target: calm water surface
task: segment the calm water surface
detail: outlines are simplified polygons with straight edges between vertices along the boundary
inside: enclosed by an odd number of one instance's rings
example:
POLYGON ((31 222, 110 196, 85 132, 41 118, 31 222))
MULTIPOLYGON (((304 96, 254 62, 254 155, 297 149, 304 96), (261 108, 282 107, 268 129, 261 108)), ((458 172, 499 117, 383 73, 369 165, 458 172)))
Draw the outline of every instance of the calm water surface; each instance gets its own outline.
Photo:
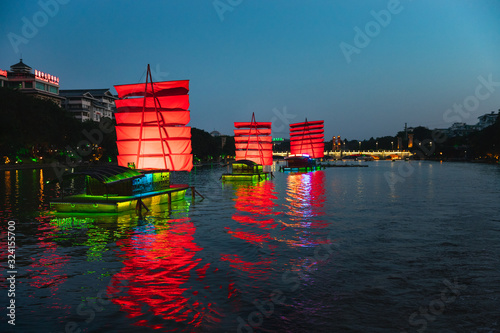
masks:
POLYGON ((15 332, 500 332, 500 167, 492 165, 426 162, 367 162, 367 168, 334 168, 308 173, 275 173, 275 179, 257 184, 223 185, 218 177, 227 170, 221 167, 206 167, 172 176, 173 182, 193 184, 207 199, 193 202, 190 197, 172 206, 172 211, 160 206, 141 218, 132 213, 116 215, 55 215, 47 210, 49 201, 60 189, 45 182, 55 176, 51 169, 0 171, 1 242, 3 249, 0 289, 1 314, 0 331, 15 332), (8 304, 7 263, 7 222, 10 218, 16 221, 16 327, 8 325, 5 311, 8 304))

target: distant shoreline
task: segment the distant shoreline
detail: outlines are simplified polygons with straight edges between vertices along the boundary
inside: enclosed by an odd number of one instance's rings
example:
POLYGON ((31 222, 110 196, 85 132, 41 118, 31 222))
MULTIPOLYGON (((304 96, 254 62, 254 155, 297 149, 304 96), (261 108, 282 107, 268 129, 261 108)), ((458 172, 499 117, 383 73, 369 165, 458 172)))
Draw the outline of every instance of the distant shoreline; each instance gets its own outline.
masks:
MULTIPOLYGON (((0 170, 17 170, 38 169, 42 169, 53 168, 53 164, 41 163, 32 163, 26 164, 6 164, 0 165, 0 170)), ((471 160, 455 159, 441 159, 443 160, 435 159, 425 159, 425 161, 441 162, 448 162, 453 163, 462 162, 469 163, 492 164, 500 164, 500 163, 492 161, 471 160)), ((97 166, 103 164, 80 164, 76 166, 97 166)), ((64 167, 68 168, 70 167, 63 164, 55 164, 59 168, 64 167)), ((194 165, 198 167, 211 165, 211 163, 204 163, 201 165, 194 165)), ((416 160, 410 159, 410 161, 418 161, 416 160)), ((103 163, 106 164, 115 164, 113 163, 103 163)), ((216 161, 212 164, 218 164, 216 161)), ((280 159, 276 161, 281 161, 280 159)))
POLYGON ((0 170, 14 170, 33 169, 37 169, 52 168, 52 164, 40 163, 32 163, 26 164, 22 163, 24 164, 6 164, 0 165, 0 170))

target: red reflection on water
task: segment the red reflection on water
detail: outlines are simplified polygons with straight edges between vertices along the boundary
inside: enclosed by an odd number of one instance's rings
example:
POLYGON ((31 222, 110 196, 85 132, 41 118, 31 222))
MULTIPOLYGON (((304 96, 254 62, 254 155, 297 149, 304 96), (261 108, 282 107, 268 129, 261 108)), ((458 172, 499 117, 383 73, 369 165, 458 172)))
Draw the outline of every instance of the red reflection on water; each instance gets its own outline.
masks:
POLYGON ((274 212, 272 208, 278 206, 273 200, 277 199, 276 193, 274 190, 274 183, 269 181, 265 181, 254 185, 241 185, 236 188, 235 196, 235 208, 239 211, 263 215, 276 215, 280 212, 274 212))
POLYGON ((264 260, 257 262, 251 262, 243 260, 240 256, 233 254, 224 254, 220 256, 222 261, 226 261, 230 263, 230 267, 249 273, 254 277, 258 275, 266 275, 269 267, 272 262, 271 260, 264 260))
MULTIPOLYGON (((240 225, 237 227, 225 227, 226 231, 232 238, 241 240, 247 243, 261 248, 265 246, 266 248, 271 250, 269 258, 260 253, 256 259, 233 253, 230 254, 226 253, 221 253, 221 261, 228 262, 230 267, 244 273, 250 279, 246 282, 253 280, 264 280, 268 279, 270 269, 275 261, 273 252, 278 245, 272 242, 276 239, 271 236, 270 232, 279 226, 275 216, 282 213, 273 210, 278 205, 273 201, 277 199, 274 187, 274 183, 269 181, 265 181, 257 184, 236 185, 234 198, 236 211, 231 218, 240 225)), ((229 297, 236 295, 240 292, 234 282, 230 282, 229 297)))
POLYGON ((273 200, 277 199, 276 193, 274 190, 274 183, 269 181, 265 181, 254 185, 243 185, 236 188, 234 201, 237 212, 233 215, 233 219, 241 224, 267 230, 277 228, 277 223, 273 217, 281 213, 273 210, 277 205, 273 200), (267 216, 272 216, 271 218, 267 218, 267 216))
MULTIPOLYGON (((314 171, 316 172, 300 173, 294 173, 288 175, 287 199, 289 211, 287 214, 296 217, 295 220, 300 220, 305 218, 309 218, 317 216, 325 215, 323 209, 325 201, 325 175, 323 171, 314 171)), ((324 225, 315 225, 320 227, 324 227, 324 225)))
MULTIPOLYGON (((108 289, 108 294, 112 296, 113 302, 120 305, 123 311, 127 312, 129 318, 138 318, 145 315, 153 315, 158 316, 165 320, 188 323, 196 327, 201 324, 205 313, 212 311, 211 304, 204 305, 197 300, 189 299, 190 295, 195 296, 199 293, 195 291, 186 292, 190 289, 184 285, 193 274, 199 279, 204 279, 209 264, 196 268, 201 259, 195 259, 195 255, 203 248, 196 245, 194 241, 195 227, 188 217, 184 219, 174 219, 169 221, 169 226, 159 227, 152 233, 140 233, 126 239, 120 240, 117 244, 121 249, 125 267, 112 277, 112 285, 108 289)), ((140 319, 135 324, 158 329, 166 329, 168 323, 155 325, 150 322, 156 321, 150 319, 146 320, 140 319)))
MULTIPOLYGON (((234 231, 227 227, 225 227, 225 228, 229 234, 236 238, 244 240, 250 243, 252 243, 256 245, 262 244, 263 242, 267 242, 272 239, 268 234, 260 235, 262 234, 252 233, 254 232, 243 231, 242 229, 238 229, 234 231)), ((251 222, 256 222, 253 220, 251 220, 251 222)))
POLYGON ((58 293, 60 285, 67 280, 68 276, 63 271, 69 260, 69 256, 59 254, 57 242, 49 241, 58 235, 59 229, 49 224, 50 217, 37 217, 37 228, 38 242, 36 245, 39 249, 29 258, 31 262, 25 270, 28 274, 29 285, 36 288, 48 288, 53 305, 49 307, 56 309, 68 308, 69 306, 62 303, 58 293))

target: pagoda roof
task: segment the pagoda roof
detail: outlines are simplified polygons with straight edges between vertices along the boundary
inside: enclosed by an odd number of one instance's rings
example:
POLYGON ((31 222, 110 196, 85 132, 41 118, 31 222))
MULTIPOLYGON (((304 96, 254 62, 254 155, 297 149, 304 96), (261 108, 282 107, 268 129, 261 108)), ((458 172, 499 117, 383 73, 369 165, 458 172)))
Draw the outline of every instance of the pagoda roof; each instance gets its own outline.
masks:
POLYGON ((31 72, 32 68, 24 63, 23 62, 21 58, 20 61, 20 62, 11 66, 10 65, 11 71, 16 72, 31 72))

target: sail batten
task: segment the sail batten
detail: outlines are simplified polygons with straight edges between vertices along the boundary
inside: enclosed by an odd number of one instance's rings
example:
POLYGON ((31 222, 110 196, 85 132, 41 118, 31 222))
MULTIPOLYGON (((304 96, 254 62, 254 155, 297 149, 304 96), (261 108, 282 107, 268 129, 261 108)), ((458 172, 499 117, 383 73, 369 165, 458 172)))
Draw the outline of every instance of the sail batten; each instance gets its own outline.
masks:
POLYGON ((261 165, 272 165, 273 161, 272 156, 272 151, 271 122, 256 122, 254 113, 251 122, 234 122, 235 130, 234 128, 236 153, 235 160, 249 160, 261 165))
POLYGON ((191 128, 186 125, 190 122, 189 99, 189 80, 176 81, 152 82, 149 64, 145 83, 139 84, 119 85, 115 86, 120 99, 116 101, 117 112, 115 113, 118 155, 118 165, 123 166, 133 166, 139 169, 166 169, 172 171, 190 171, 193 166, 193 161, 191 142, 191 128))
POLYGON ((115 85, 115 88, 118 94, 119 98, 124 98, 134 96, 152 96, 153 92, 157 96, 167 96, 184 95, 188 94, 189 90, 189 80, 182 80, 178 81, 172 81, 154 82, 145 89, 144 84, 137 84, 115 85))
POLYGON ((324 121, 312 121, 308 122, 307 119, 305 122, 290 124, 290 153, 295 155, 306 154, 313 158, 320 158, 324 157, 324 121))

